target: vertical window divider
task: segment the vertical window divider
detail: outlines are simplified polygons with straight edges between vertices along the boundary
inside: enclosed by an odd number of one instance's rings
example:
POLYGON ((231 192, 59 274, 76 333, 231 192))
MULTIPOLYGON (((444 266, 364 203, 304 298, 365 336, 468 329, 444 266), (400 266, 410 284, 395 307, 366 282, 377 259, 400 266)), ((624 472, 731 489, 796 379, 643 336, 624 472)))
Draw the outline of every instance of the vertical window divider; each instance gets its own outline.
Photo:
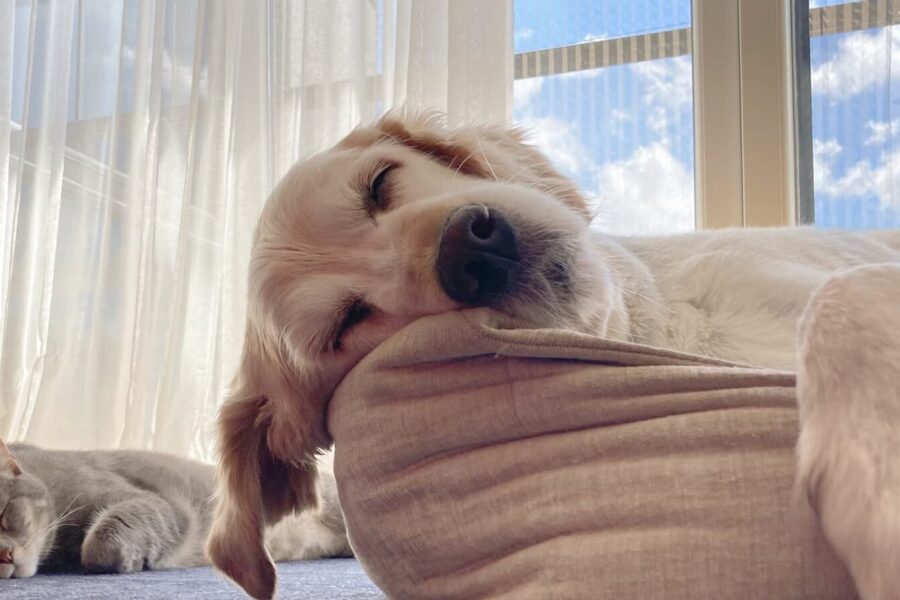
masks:
POLYGON ((789 8, 791 21, 789 38, 792 42, 792 53, 793 57, 791 79, 793 98, 792 112, 794 119, 794 142, 793 153, 795 160, 795 220, 797 224, 806 225, 815 223, 814 204, 813 136, 812 127, 811 66, 810 43, 810 15, 808 0, 794 0, 789 8))
POLYGON ((695 147, 695 169, 697 200, 697 228, 711 228, 791 225, 796 223, 796 176, 794 118, 793 50, 791 28, 792 0, 693 0, 695 147))
POLYGON ((744 225, 744 216, 741 119, 741 81, 739 0, 692 0, 692 44, 693 48, 695 181, 696 225, 698 229, 740 227, 744 225))
POLYGON ((795 135, 792 38, 790 13, 792 0, 739 0, 741 80, 741 117, 744 217, 744 225, 757 227, 791 225, 796 223, 795 135))

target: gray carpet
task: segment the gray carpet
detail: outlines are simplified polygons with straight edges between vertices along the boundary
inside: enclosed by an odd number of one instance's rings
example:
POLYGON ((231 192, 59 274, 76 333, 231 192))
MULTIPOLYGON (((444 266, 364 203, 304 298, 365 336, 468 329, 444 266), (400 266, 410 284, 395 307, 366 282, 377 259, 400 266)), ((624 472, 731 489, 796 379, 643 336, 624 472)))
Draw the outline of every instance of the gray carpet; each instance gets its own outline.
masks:
MULTIPOLYGON (((177 598, 197 600, 219 599, 228 600, 240 600, 247 598, 229 582, 208 567, 181 570, 145 572, 127 575, 40 575, 27 579, 0 580, 0 599, 5 600, 31 600, 42 599, 77 600, 100 599, 133 600, 171 600, 177 598)), ((385 598, 363 571, 355 559, 328 559, 315 561, 278 564, 279 586, 278 600, 372 600, 385 598)))

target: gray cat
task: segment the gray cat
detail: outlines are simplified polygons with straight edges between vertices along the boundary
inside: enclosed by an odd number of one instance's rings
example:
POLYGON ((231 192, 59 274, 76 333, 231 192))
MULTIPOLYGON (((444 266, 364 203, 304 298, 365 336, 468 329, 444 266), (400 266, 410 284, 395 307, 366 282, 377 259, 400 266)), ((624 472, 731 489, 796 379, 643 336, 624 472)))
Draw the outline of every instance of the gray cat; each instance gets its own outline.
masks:
MULTIPOLYGON (((0 579, 28 577, 40 571, 130 572, 145 569, 175 568, 208 564, 202 550, 210 523, 215 472, 212 466, 161 453, 134 451, 56 451, 23 444, 4 445, 0 440, 0 579)), ((319 489, 320 508, 284 519, 266 533, 269 549, 276 561, 351 555, 333 478, 322 473, 319 489)))

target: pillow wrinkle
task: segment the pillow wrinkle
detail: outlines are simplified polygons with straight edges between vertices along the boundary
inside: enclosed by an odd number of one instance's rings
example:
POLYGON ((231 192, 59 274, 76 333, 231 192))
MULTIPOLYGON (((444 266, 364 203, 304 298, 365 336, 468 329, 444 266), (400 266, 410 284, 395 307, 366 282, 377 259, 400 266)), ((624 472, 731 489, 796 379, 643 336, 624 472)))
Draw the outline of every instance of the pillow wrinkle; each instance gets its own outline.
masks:
POLYGON ((422 318, 382 344, 350 372, 334 394, 327 420, 336 444, 334 469, 354 550, 373 580, 392 598, 440 599, 503 598, 632 598, 669 600, 772 599, 846 600, 856 597, 852 581, 817 529, 808 508, 792 493, 797 417, 793 374, 747 367, 563 331, 497 329, 504 321, 489 311, 473 310, 422 318))

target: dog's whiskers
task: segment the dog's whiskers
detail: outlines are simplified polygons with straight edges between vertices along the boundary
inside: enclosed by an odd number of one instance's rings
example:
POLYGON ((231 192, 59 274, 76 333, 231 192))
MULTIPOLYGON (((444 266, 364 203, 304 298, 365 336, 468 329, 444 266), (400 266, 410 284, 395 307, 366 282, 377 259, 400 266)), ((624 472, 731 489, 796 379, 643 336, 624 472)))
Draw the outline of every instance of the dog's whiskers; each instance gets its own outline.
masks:
MULTIPOLYGON (((466 164, 478 151, 476 150, 467 155, 459 164, 454 171, 451 180, 455 180, 455 179, 459 174, 461 170, 466 164)), ((454 165, 451 163, 451 167, 454 165)))
POLYGON ((530 170, 531 166, 526 164, 518 169, 503 181, 505 183, 516 183, 515 179, 523 172, 530 170))
POLYGON ((479 136, 475 134, 475 140, 478 146, 480 152, 485 163, 490 171, 492 176, 495 181, 500 181, 495 172, 489 160, 488 159, 483 147, 479 136))

